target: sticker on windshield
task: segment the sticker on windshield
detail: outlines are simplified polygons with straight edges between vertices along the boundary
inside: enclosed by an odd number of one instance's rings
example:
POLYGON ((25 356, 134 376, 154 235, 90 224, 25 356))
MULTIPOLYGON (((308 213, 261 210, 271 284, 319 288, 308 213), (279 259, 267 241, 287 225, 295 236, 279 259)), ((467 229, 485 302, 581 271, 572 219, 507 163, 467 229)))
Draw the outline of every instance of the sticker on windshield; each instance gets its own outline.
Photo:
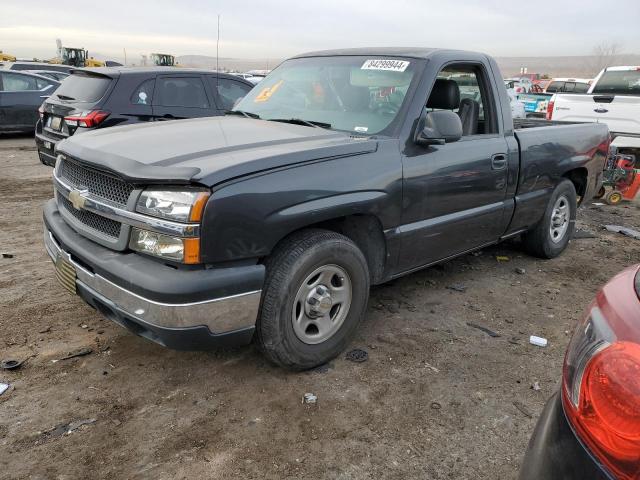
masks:
POLYGON ((404 72, 411 62, 407 61, 395 60, 387 59, 370 59, 365 61, 361 68, 363 70, 384 70, 389 71, 404 72))
POLYGON ((364 133, 368 131, 368 127, 360 126, 355 126, 354 129, 354 131, 364 133))
POLYGON ((276 92, 283 82, 281 79, 279 82, 270 87, 266 87, 255 97, 254 102, 255 103, 265 102, 269 100, 274 93, 276 92))

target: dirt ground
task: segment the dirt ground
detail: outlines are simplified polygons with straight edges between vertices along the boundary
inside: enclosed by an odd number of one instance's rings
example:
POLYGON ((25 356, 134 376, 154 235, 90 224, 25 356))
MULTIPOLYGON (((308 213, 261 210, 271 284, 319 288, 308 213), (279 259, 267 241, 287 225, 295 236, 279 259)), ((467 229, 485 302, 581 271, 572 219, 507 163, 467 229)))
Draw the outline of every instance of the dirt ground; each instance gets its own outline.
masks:
POLYGON ((368 478, 515 479, 531 432, 547 398, 558 388, 564 351, 571 332, 600 285, 623 268, 640 261, 640 241, 602 230, 602 224, 612 223, 640 229, 640 201, 618 207, 588 205, 579 212, 578 228, 594 233, 596 238, 574 239, 563 256, 549 262, 522 255, 516 244, 503 244, 406 277, 373 289, 366 316, 352 347, 368 350, 369 361, 354 364, 342 357, 315 371, 295 374, 270 366, 253 347, 222 351, 186 353, 170 351, 131 334, 108 321, 58 285, 42 243, 41 206, 52 194, 51 169, 39 163, 31 137, 0 138, 0 252, 14 256, 0 259, 0 358, 29 359, 18 371, 0 371, 0 382, 11 383, 11 389, 0 396, 0 479, 92 479, 303 478, 362 479, 368 478), (527 342, 532 333, 549 339, 548 348, 534 347, 527 342), (76 349, 91 348, 89 355, 56 361, 76 349), (307 405, 300 401, 306 391, 318 395, 317 405, 307 405), (500 335, 495 338, 467 323, 483 326, 500 335), (463 285, 464 292, 446 288, 463 285))

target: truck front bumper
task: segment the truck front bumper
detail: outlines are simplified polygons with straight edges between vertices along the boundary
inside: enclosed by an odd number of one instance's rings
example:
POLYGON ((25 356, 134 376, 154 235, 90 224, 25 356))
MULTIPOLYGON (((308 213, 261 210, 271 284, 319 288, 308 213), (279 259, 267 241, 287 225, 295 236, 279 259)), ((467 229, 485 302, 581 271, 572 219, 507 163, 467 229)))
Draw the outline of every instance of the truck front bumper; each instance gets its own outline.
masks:
POLYGON ((177 269, 139 254, 112 251, 92 242, 74 231, 63 220, 54 201, 49 201, 44 207, 44 242, 47 252, 56 266, 56 273, 64 286, 81 297, 108 318, 138 335, 170 348, 181 350, 201 350, 223 346, 242 345, 250 342, 254 332, 260 301, 264 272, 262 264, 227 268, 177 269))

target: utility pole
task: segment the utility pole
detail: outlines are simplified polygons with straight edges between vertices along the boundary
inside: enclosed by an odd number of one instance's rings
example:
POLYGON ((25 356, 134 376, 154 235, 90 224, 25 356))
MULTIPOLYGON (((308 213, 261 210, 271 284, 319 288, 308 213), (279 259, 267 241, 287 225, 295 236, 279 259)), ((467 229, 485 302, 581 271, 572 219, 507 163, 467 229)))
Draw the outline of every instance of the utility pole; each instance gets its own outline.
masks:
POLYGON ((124 63, 125 67, 127 65, 127 61, 126 48, 123 48, 124 56, 124 63))
POLYGON ((219 51, 220 31, 220 16, 218 13, 217 18, 217 32, 216 53, 216 70, 218 73, 219 69, 219 51))

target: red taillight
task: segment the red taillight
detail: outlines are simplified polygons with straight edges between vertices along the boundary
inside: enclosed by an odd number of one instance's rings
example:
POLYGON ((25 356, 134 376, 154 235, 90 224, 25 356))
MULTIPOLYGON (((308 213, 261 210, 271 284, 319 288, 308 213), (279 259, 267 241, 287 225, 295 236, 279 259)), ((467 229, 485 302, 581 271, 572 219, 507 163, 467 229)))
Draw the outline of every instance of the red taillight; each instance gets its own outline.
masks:
MULTIPOLYGON (((582 382, 580 411, 590 413, 589 417, 583 420, 590 421, 600 418, 603 436, 599 439, 603 442, 611 441, 613 436, 632 441, 640 441, 640 345, 629 342, 618 342, 596 354, 588 365, 582 382)), ((627 452, 620 451, 621 456, 627 456, 638 457, 638 444, 635 449, 627 452)))
POLYGON ((552 120, 553 111, 554 107, 555 100, 552 98, 553 99, 549 100, 547 107, 546 115, 546 119, 548 120, 552 120))
POLYGON ((110 114, 110 112, 98 110, 94 110, 87 112, 83 112, 82 114, 69 116, 64 117, 65 122, 73 126, 78 126, 90 128, 96 126, 106 119, 110 114))
POLYGON ((589 315, 578 327, 569 345, 564 363, 562 397, 565 414, 577 435, 592 454, 617 478, 623 480, 640 480, 640 323, 640 304, 634 290, 634 277, 638 270, 637 266, 626 270, 617 276, 600 291, 590 309, 589 315))

